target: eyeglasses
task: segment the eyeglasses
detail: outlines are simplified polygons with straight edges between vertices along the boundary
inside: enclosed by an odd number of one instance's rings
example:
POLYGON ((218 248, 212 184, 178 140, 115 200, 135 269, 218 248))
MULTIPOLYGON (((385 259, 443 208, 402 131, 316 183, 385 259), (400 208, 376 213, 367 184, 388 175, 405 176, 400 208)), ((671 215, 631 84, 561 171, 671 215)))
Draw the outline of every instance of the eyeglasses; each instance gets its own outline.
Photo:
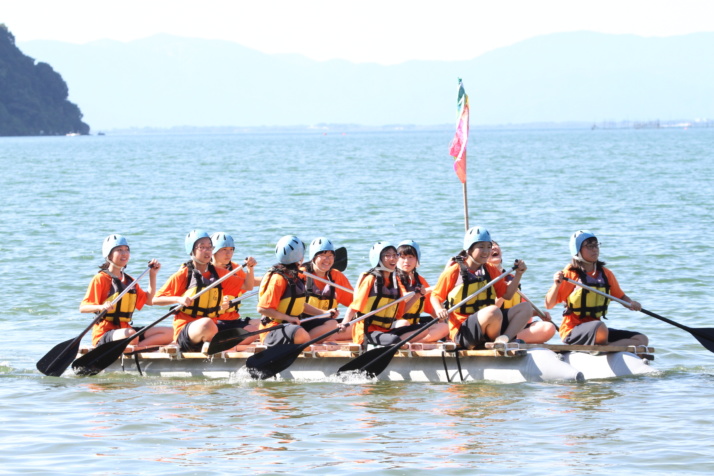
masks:
POLYGON ((597 242, 593 243, 589 243, 583 244, 583 248, 584 247, 588 249, 599 249, 602 244, 603 243, 597 242))
POLYGON ((492 248, 489 244, 489 246, 475 246, 473 249, 481 251, 483 250, 491 252, 492 248))
POLYGON ((398 257, 399 255, 395 253, 388 253, 383 255, 383 258, 390 259, 394 259, 398 257))
POLYGON ((196 250, 201 251, 211 251, 215 248, 212 246, 198 246, 197 245, 196 250))

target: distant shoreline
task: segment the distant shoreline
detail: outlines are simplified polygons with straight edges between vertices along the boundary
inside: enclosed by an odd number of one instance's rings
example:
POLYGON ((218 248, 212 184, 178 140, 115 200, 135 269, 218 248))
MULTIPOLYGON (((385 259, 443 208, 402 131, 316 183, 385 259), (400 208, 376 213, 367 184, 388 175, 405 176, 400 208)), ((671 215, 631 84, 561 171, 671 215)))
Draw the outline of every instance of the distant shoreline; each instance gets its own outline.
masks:
MULTIPOLYGON (((234 126, 176 126, 163 128, 157 127, 140 127, 109 129, 98 131, 95 135, 111 134, 132 135, 171 134, 252 134, 296 133, 313 134, 335 134, 369 132, 407 132, 454 131, 455 124, 416 125, 410 124, 397 124, 378 126, 370 126, 354 124, 318 124, 314 125, 276 126, 252 126, 248 127, 234 126)), ((714 120, 687 119, 663 121, 659 120, 637 121, 611 121, 589 122, 580 121, 564 122, 546 122, 515 124, 477 125, 471 125, 471 130, 506 130, 543 129, 547 130, 568 129, 631 129, 714 128, 714 120)))

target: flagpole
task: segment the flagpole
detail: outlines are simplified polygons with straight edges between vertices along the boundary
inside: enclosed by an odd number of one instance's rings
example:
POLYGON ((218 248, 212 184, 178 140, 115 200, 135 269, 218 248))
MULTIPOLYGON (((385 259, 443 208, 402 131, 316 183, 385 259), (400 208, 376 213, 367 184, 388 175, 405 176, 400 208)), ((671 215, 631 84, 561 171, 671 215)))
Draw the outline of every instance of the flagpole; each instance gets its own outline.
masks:
POLYGON ((468 231, 469 227, 468 207, 467 190, 467 185, 466 181, 462 184, 463 190, 463 194, 464 214, 465 226, 465 230, 468 231))
POLYGON ((469 226, 467 190, 467 177, 466 168, 467 152, 466 148, 468 140, 470 114, 468 97, 463 86, 462 79, 458 77, 457 114, 457 120, 455 136, 450 145, 449 150, 450 155, 454 158, 454 169, 459 179, 462 183, 464 210, 465 228, 468 232, 469 226))

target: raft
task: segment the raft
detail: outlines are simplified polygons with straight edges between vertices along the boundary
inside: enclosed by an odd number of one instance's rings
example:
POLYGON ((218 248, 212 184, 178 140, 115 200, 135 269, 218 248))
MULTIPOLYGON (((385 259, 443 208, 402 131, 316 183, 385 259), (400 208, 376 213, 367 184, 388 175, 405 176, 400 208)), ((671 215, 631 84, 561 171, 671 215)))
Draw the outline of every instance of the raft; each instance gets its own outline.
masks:
MULTIPOLYGON (((435 382, 468 382, 479 381, 511 384, 525 382, 581 382, 589 380, 647 374, 657 371, 648 364, 653 358, 654 348, 642 346, 579 346, 509 343, 505 344, 489 343, 481 350, 456 350, 455 343, 439 343, 431 344, 415 343, 405 345, 394 357, 387 368, 376 379, 387 381, 435 382)), ((246 360, 255 353, 264 350, 264 346, 256 345, 240 352, 222 352, 211 356, 204 353, 208 347, 206 343, 202 352, 180 352, 177 346, 171 345, 150 349, 129 346, 123 356, 107 368, 104 373, 118 372, 170 378, 250 379, 245 364, 246 360)), ((337 370, 362 352, 359 345, 350 343, 314 345, 305 350, 291 366, 276 376, 278 380, 321 381, 345 377, 336 377, 337 370)), ((92 348, 82 348, 79 355, 85 353, 92 348)))

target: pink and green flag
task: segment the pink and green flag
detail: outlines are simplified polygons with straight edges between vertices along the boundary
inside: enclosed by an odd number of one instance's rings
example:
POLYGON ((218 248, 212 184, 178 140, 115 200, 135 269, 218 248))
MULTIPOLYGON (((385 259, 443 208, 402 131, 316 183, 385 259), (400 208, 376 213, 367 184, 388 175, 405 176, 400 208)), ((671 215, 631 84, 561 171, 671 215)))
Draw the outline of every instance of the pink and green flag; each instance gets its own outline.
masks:
POLYGON ((450 145, 450 154, 455 160, 454 165, 454 169, 459 179, 462 183, 466 183, 466 148, 468 139, 469 127, 469 109, 468 96, 465 92, 461 78, 459 78, 457 107, 458 107, 456 131, 453 139, 450 145))

